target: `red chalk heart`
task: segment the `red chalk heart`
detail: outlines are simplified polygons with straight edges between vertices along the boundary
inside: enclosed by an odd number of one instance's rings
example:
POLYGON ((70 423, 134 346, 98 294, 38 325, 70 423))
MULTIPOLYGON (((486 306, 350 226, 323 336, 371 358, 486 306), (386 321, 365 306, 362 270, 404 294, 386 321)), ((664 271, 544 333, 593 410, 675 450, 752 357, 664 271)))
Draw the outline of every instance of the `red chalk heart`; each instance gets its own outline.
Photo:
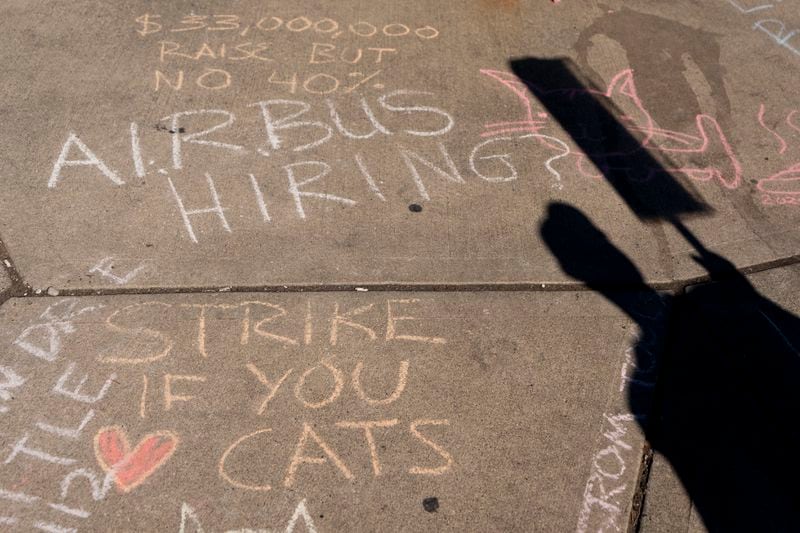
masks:
POLYGON ((114 470, 117 488, 123 492, 128 492, 142 483, 163 464, 168 460, 178 445, 178 436, 170 431, 159 431, 146 435, 132 451, 125 430, 118 426, 109 426, 101 429, 95 437, 94 442, 96 458, 102 469, 107 472, 114 470))

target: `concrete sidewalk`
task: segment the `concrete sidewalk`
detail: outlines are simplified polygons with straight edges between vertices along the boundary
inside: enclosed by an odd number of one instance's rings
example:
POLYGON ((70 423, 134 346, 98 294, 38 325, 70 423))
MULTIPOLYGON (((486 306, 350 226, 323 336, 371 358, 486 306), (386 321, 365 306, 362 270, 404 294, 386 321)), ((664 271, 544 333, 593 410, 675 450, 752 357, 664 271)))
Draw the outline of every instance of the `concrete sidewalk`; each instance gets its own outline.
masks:
POLYGON ((761 5, 744 0, 704 2, 478 0, 419 3, 350 0, 327 6, 317 2, 116 2, 7 0, 1 9, 0 57, 5 83, 0 86, 0 260, 0 524, 12 531, 714 531, 759 526, 777 531, 793 523, 792 490, 767 456, 798 438, 777 419, 794 416, 800 280, 800 104, 796 96, 800 55, 797 0, 761 5), (734 436, 753 420, 764 443, 734 436), (725 464, 741 475, 714 480, 725 464))
POLYGON ((206 531, 283 528, 302 501, 310 514, 305 527, 321 530, 562 530, 605 523, 625 524, 636 485, 642 446, 641 434, 621 392, 632 369, 625 352, 636 332, 628 319, 598 296, 586 293, 451 293, 163 295, 10 300, 1 313, 7 368, 24 383, 11 388, 5 417, 3 484, 21 527, 46 521, 96 531, 113 522, 114 529, 177 530, 182 506, 206 531), (83 481, 69 484, 77 472, 90 472, 99 482, 94 501, 83 481), (126 461, 108 487, 101 482, 118 456, 126 461), (67 516, 51 503, 85 511, 85 516, 67 516), (576 326, 592 335, 575 339, 576 326))

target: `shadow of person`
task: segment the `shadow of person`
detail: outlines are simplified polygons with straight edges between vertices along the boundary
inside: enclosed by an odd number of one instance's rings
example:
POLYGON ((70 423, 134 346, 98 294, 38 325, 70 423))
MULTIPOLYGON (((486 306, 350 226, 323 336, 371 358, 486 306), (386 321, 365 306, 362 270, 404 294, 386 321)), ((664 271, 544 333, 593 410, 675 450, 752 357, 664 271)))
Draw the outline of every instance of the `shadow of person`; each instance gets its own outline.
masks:
POLYGON ((627 394, 631 410, 641 421, 648 412, 653 414, 642 426, 651 445, 671 463, 709 531, 800 531, 800 462, 796 456, 800 447, 800 319, 762 295, 728 260, 706 249, 679 221, 675 222, 698 253, 693 257, 710 275, 711 281, 694 287, 662 303, 669 307, 669 327, 642 306, 661 299, 644 281, 637 267, 580 211, 566 204, 552 203, 539 232, 565 273, 605 296, 638 323, 641 333, 636 347, 637 367, 627 394), (655 340, 664 340, 665 349, 659 368, 654 410, 638 383, 652 383, 653 347, 655 340))
POLYGON ((571 277, 582 282, 589 288, 600 293, 628 315, 639 326, 639 334, 636 340, 636 371, 629 379, 628 387, 630 410, 643 425, 652 410, 653 390, 658 370, 659 350, 663 345, 670 298, 657 292, 647 285, 636 265, 622 252, 578 209, 564 203, 551 203, 548 207, 547 215, 540 228, 540 233, 544 242, 559 263, 562 270, 571 277))

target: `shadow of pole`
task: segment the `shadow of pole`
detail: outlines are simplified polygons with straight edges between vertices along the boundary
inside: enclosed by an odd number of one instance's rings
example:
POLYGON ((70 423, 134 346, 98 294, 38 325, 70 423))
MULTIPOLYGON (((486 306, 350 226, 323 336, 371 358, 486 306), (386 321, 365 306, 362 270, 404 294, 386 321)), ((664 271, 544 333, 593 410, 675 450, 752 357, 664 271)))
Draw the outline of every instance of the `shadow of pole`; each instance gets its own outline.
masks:
POLYGON ((637 368, 628 386, 630 412, 638 416, 650 444, 671 463, 709 531, 800 531, 800 462, 797 458, 800 436, 800 319, 760 294, 732 263, 710 250, 684 225, 680 218, 713 212, 689 187, 677 180, 640 140, 616 118, 623 115, 564 60, 527 58, 510 61, 512 70, 569 135, 642 222, 661 220, 672 225, 695 250, 694 260, 709 273, 713 282, 697 286, 671 298, 662 297, 648 286, 636 265, 578 209, 563 203, 551 203, 539 232, 564 272, 602 294, 631 317, 641 329, 636 348, 637 368), (655 394, 634 384, 650 383, 655 373, 654 346, 665 345, 655 394), (652 309, 654 304, 670 309, 668 326, 652 309), (630 292, 615 291, 615 284, 624 284, 630 292))

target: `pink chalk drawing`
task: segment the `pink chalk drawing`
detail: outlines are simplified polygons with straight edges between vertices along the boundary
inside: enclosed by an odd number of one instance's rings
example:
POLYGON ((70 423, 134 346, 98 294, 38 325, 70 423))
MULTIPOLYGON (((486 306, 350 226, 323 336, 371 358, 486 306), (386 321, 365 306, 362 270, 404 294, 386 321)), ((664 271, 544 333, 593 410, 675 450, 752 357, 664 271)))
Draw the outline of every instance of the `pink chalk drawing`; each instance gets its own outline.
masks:
MULTIPOLYGON (((762 103, 759 108, 759 111, 757 117, 760 126, 776 138, 780 144, 779 154, 784 154, 788 147, 788 144, 784 138, 778 132, 773 129, 769 128, 765 123, 765 105, 762 103)), ((792 113, 787 116, 787 124, 792 125, 791 119, 792 113)))
POLYGON ((480 69, 481 73, 499 82, 514 93, 523 105, 525 118, 519 121, 512 121, 488 123, 483 126, 488 130, 481 134, 481 138, 520 132, 536 133, 545 126, 548 115, 543 112, 537 113, 538 120, 534 118, 533 106, 529 97, 530 93, 528 86, 515 75, 509 72, 486 69, 480 69))
MULTIPOLYGON (((795 206, 800 205, 800 163, 796 162, 788 167, 758 181, 756 188, 762 195, 762 205, 788 205, 795 206)), ((789 144, 784 136, 777 131, 778 126, 771 128, 765 124, 765 106, 762 102, 759 107, 757 118, 761 127, 772 135, 780 143, 776 153, 781 156, 788 150, 789 144)), ((785 119, 786 125, 796 132, 800 133, 800 127, 793 120, 799 110, 790 110, 785 119)))
POLYGON ((799 133, 800 133, 800 126, 799 126, 792 120, 794 116, 798 113, 798 110, 792 110, 787 116, 786 121, 787 125, 799 133))
MULTIPOLYGON (((560 90, 569 99, 588 94, 597 98, 607 98, 625 113, 619 119, 630 132, 640 134, 640 145, 625 152, 600 154, 606 156, 623 156, 647 149, 662 153, 668 160, 677 159, 678 165, 665 165, 665 170, 672 173, 681 174, 699 182, 715 182, 727 189, 737 189, 742 181, 742 167, 721 126, 715 118, 706 114, 697 114, 695 121, 695 129, 689 133, 659 128, 637 93, 633 69, 626 69, 614 76, 605 91, 578 87, 560 90), (715 157, 723 163, 718 166, 699 166, 691 161, 692 157, 718 154, 725 157, 715 157)), ((537 134, 547 126, 549 117, 547 113, 536 111, 531 96, 543 93, 534 82, 522 80, 511 72, 481 68, 480 73, 498 82, 512 92, 522 106, 522 120, 486 123, 481 137, 491 137, 513 133, 537 134)), ((576 158, 575 166, 580 175, 601 179, 602 173, 586 167, 590 156, 574 148, 570 154, 576 158)), ((539 138, 540 142, 549 149, 558 150, 562 148, 546 138, 539 138)), ((652 168, 651 174, 658 171, 652 168)))
POLYGON ((800 163, 796 163, 791 166, 768 177, 760 180, 756 186, 759 191, 763 193, 779 195, 796 195, 800 196, 800 163))

